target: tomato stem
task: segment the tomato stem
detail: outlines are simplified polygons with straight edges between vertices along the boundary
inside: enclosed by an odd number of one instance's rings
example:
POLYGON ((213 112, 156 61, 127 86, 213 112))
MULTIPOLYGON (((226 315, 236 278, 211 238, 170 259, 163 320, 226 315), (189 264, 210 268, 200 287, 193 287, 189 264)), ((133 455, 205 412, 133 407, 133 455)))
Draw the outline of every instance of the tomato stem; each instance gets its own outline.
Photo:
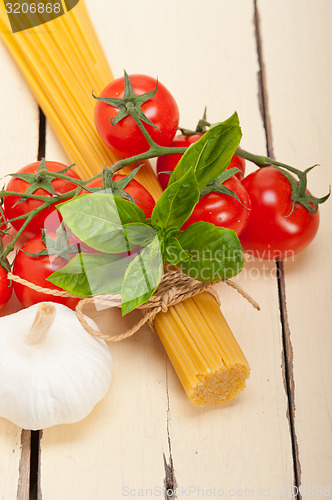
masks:
POLYGON ((146 152, 120 160, 111 166, 112 174, 123 168, 134 163, 153 158, 171 154, 184 154, 187 148, 185 147, 178 148, 161 146, 156 143, 150 136, 148 132, 144 126, 142 121, 139 117, 137 112, 134 106, 130 106, 128 112, 134 119, 139 128, 146 139, 150 147, 146 152))
POLYGON ((263 167, 274 165, 282 167, 296 174, 300 171, 290 166, 283 163, 281 163, 270 158, 266 156, 256 155, 249 152, 239 147, 238 147, 235 154, 238 156, 243 158, 255 164, 260 168, 265 168, 263 167))
POLYGON ((238 156, 250 161, 255 164, 260 168, 263 168, 267 166, 277 166, 285 169, 291 172, 296 175, 301 179, 307 171, 303 172, 291 166, 284 163, 279 162, 270 158, 266 156, 256 155, 246 151, 239 147, 238 147, 235 154, 238 156))
MULTIPOLYGON (((89 179, 86 181, 84 181, 80 179, 75 179, 74 177, 70 177, 64 174, 62 174, 58 172, 47 171, 47 175, 43 174, 46 176, 58 179, 62 179, 66 181, 81 187, 82 188, 84 188, 86 184, 92 180, 93 179, 89 179)), ((98 174, 97 177, 98 177, 102 174, 98 174)))
POLYGON ((142 121, 139 119, 138 114, 133 103, 129 102, 128 104, 127 102, 127 108, 128 112, 134 119, 139 128, 150 146, 150 148, 154 149, 155 145, 156 147, 157 145, 151 137, 144 126, 142 121))
MULTIPOLYGON (((6 259, 9 253, 13 251, 15 247, 15 245, 17 241, 32 219, 32 218, 48 206, 49 206, 50 203, 44 203, 44 204, 37 208, 29 212, 29 214, 27 215, 26 219, 21 227, 17 232, 13 238, 10 244, 8 244, 6 250, 2 253, 1 258, 1 260, 6 259)), ((25 216, 20 217, 20 220, 21 219, 25 218, 25 216)))
MULTIPOLYGON (((4 189, 0 191, 0 197, 7 196, 5 195, 16 196, 22 198, 29 198, 39 200, 46 202, 49 200, 55 199, 48 196, 36 195, 28 193, 21 192, 7 191, 4 189)), ((63 199, 61 194, 60 196, 54 197, 56 198, 55 202, 56 201, 63 199)), ((72 190, 73 193, 77 190, 72 190)))
POLYGON ((154 145, 147 151, 143 153, 127 158, 122 159, 113 164, 110 168, 113 174, 114 173, 123 168, 134 163, 149 159, 166 155, 175 154, 184 154, 187 149, 186 147, 170 147, 160 146, 154 143, 154 145))
POLYGON ((318 209, 318 205, 324 203, 330 197, 330 192, 326 195, 320 198, 315 197, 310 193, 306 191, 307 185, 307 175, 316 165, 310 167, 303 171, 302 171, 291 166, 274 160, 265 156, 258 156, 250 153, 238 147, 235 154, 254 163, 260 168, 263 168, 269 166, 273 166, 281 172, 290 182, 292 190, 292 201, 293 203, 292 212, 296 202, 300 203, 303 206, 311 213, 316 213, 318 209), (289 172, 293 173, 298 177, 298 181, 295 180, 289 172))
POLYGON ((207 120, 207 109, 205 106, 203 117, 199 120, 195 130, 186 129, 181 127, 179 127, 179 129, 184 136, 189 137, 193 135, 202 134, 206 133, 206 129, 211 127, 211 122, 210 124, 207 120))

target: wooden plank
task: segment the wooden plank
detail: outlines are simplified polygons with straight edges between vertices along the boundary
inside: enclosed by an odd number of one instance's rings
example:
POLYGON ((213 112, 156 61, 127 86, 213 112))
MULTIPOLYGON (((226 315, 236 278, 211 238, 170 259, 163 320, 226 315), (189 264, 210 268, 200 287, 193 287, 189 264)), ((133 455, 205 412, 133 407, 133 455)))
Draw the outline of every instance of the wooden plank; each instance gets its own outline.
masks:
POLYGON ((27 430, 22 430, 21 437, 21 455, 19 473, 19 481, 17 491, 17 496, 18 500, 23 499, 30 499, 30 474, 31 470, 30 466, 31 456, 31 431, 27 430))
MULTIPOLYGON (((205 409, 198 411, 182 398, 178 383, 171 368, 169 372, 170 394, 170 430, 176 479, 188 492, 191 485, 195 499, 200 488, 207 493, 214 489, 224 495, 262 495, 262 491, 273 496, 280 483, 292 484, 292 464, 289 431, 286 415, 287 403, 284 391, 281 366, 281 354, 282 350, 277 291, 273 265, 256 262, 248 265, 246 270, 237 280, 261 305, 261 312, 257 313, 232 290, 219 286, 224 314, 248 358, 252 368, 252 373, 246 390, 234 404, 222 409, 205 409)), ((251 151, 265 152, 264 132, 259 109, 258 65, 253 21, 254 13, 252 3, 237 2, 216 4, 212 3, 216 10, 202 16, 207 25, 206 43, 213 47, 218 61, 217 65, 204 61, 200 84, 215 100, 214 111, 218 120, 223 114, 225 101, 238 109, 244 133, 243 146, 251 151), (222 103, 215 98, 221 95, 222 103)), ((186 77, 190 76, 190 59, 194 68, 193 56, 188 57, 189 63, 185 65, 186 77)), ((205 46, 195 56, 200 62, 204 60, 205 46)), ((195 22, 190 19, 189 24, 206 24, 195 22)))
MULTIPOLYGON (((309 189, 319 197, 325 194, 331 181, 330 166, 332 150, 330 136, 332 125, 332 62, 330 50, 332 39, 331 31, 332 5, 328 0, 308 0, 304 3, 299 0, 274 2, 260 0, 258 4, 260 12, 267 86, 274 153, 280 160, 303 169, 319 162, 319 167, 309 174, 309 189)), ((288 324, 293 350, 293 361, 292 366, 295 385, 295 429, 298 446, 299 480, 302 485, 302 496, 331 496, 331 463, 332 435, 331 430, 332 396, 330 385, 332 374, 332 355, 331 324, 332 320, 330 251, 332 242, 331 217, 331 200, 320 208, 321 217, 319 233, 313 243, 303 252, 285 263, 285 286, 288 324)))
MULTIPOLYGON (((16 171, 25 165, 36 160, 38 148, 38 107, 23 79, 7 51, 0 40, 0 66, 2 70, 2 77, 0 81, 1 109, 0 132, 1 141, 0 156, 0 170, 1 186, 8 180, 3 178, 8 173, 16 171)), ((0 499, 11 500, 17 497, 24 500, 29 498, 30 446, 30 432, 23 431, 13 424, 0 417, 0 499)), ((14 312, 20 309, 20 305, 14 296, 0 313, 0 317, 14 312)))
MULTIPOLYGON (((146 330, 132 339, 111 347, 115 363, 114 379, 111 391, 86 420, 76 425, 55 427, 44 431, 41 443, 41 488, 43 496, 50 500, 60 498, 104 499, 112 494, 113 498, 137 495, 150 489, 160 492, 165 480, 163 453, 166 457, 166 484, 174 487, 176 483, 185 492, 190 486, 207 490, 215 488, 232 494, 232 489, 258 495, 283 483, 293 484, 291 447, 287 417, 287 401, 283 385, 281 333, 274 265, 250 264, 239 281, 261 304, 263 312, 257 313, 232 290, 220 287, 224 312, 252 366, 252 375, 247 389, 235 403, 222 409, 197 409, 190 406, 172 369, 167 363, 158 339, 146 330)), ((256 46, 253 21, 253 7, 250 2, 215 0, 203 3, 197 0, 187 1, 181 0, 157 3, 152 0, 94 3, 90 0, 87 4, 115 75, 120 77, 124 67, 130 73, 139 72, 155 75, 169 87, 180 105, 182 126, 194 127, 206 104, 211 122, 223 119, 238 110, 244 133, 242 145, 249 150, 265 152, 265 139, 259 108, 256 46)), ((57 155, 57 146, 48 135, 47 155, 57 155)), ((102 323, 114 321, 105 313, 102 323)), ((198 490, 190 493, 193 499, 198 496, 198 490)))

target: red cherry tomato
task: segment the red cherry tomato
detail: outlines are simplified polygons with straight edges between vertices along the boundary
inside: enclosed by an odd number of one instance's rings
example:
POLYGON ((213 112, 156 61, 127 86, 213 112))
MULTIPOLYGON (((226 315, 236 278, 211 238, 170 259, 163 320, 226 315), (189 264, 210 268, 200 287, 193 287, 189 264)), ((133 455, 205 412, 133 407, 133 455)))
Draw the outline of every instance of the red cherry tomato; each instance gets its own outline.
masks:
MULTIPOLYGON (((49 231, 55 231, 61 222, 61 217, 56 208, 56 204, 53 204, 40 212, 33 218, 26 228, 23 233, 27 238, 31 238, 41 233, 41 229, 45 227, 45 223, 49 231)), ((8 195, 4 197, 4 212, 7 219, 10 219, 21 216, 42 205, 43 201, 27 198, 20 202, 18 196, 10 196, 8 195)), ((18 178, 12 177, 5 188, 9 191, 24 193, 28 188, 30 183, 18 178)), ((56 193, 63 194, 75 189, 76 185, 61 179, 53 179, 52 185, 56 193)), ((46 162, 47 170, 53 172, 57 172, 66 168, 66 165, 56 162, 46 162)), ((18 171, 18 173, 30 173, 35 174, 41 162, 36 162, 26 166, 18 171)), ((24 219, 20 219, 12 222, 12 226, 18 231, 24 223, 24 219)), ((40 188, 32 194, 51 197, 55 196, 40 188)), ((77 179, 80 177, 71 168, 65 175, 77 179)))
POLYGON ((252 207, 250 220, 246 229, 242 234, 240 239, 244 249, 258 258, 274 260, 292 256, 306 248, 316 235, 319 225, 319 213, 312 214, 304 207, 300 203, 296 202, 293 210, 291 196, 292 192, 289 180, 279 171, 272 167, 265 167, 252 173, 245 178, 242 183, 247 190, 251 199, 252 207))
MULTIPOLYGON (((169 181, 170 175, 163 172, 171 172, 174 170, 182 155, 180 154, 175 154, 173 155, 167 155, 159 157, 157 161, 157 171, 158 179, 163 189, 166 189, 169 181)), ((195 142, 201 137, 201 134, 186 136, 179 134, 174 139, 170 145, 172 147, 188 147, 195 142)))
MULTIPOLYGON (((109 121, 118 114, 119 109, 101 101, 97 101, 95 109, 95 122, 98 133, 106 145, 123 157, 127 157, 142 153, 149 149, 149 144, 132 116, 127 116, 120 121, 114 126, 109 121)), ((172 140, 178 127, 179 119, 179 113, 177 105, 173 97, 163 84, 159 82, 156 94, 149 100, 142 104, 141 109, 144 113, 158 128, 153 127, 148 124, 144 124, 144 126, 153 140, 158 144, 162 146, 167 146, 172 140)), ((129 76, 133 88, 136 95, 140 95, 152 91, 156 86, 157 82, 153 77, 138 74, 129 76)), ((124 76, 110 83, 102 92, 101 97, 116 98, 122 98, 124 93, 124 76)))
MULTIPOLYGON (((24 244, 17 254, 14 263, 13 270, 13 274, 18 276, 41 287, 57 290, 62 290, 45 279, 52 274, 52 273, 61 268, 66 264, 66 260, 55 255, 50 255, 35 257, 24 252, 37 253, 46 248, 40 236, 36 236, 24 244)), ((14 282, 14 290, 17 297, 20 302, 24 307, 28 307, 39 302, 50 301, 63 304, 73 309, 75 309, 79 299, 54 296, 39 292, 19 283, 14 282)), ((55 239, 55 233, 49 233, 46 235, 55 239)))
MULTIPOLYGON (((155 201, 148 191, 138 182, 133 178, 124 189, 135 201, 137 205, 145 212, 146 218, 150 218, 155 205, 155 201)), ((101 176, 93 181, 90 182, 86 185, 89 187, 103 187, 103 182, 101 176)), ((112 180, 116 182, 124 178, 125 176, 121 174, 114 174, 112 180)), ((82 194, 86 193, 89 191, 83 190, 79 193, 82 194)))
MULTIPOLYGON (((182 155, 178 154, 172 155, 167 155, 159 157, 157 161, 157 171, 158 179, 163 189, 166 189, 169 181, 170 175, 163 172, 171 172, 174 170, 182 155)), ((188 147, 195 142, 200 139, 202 135, 198 134, 187 136, 179 134, 174 139, 170 145, 172 147, 188 147)), ((244 159, 234 155, 229 165, 226 170, 235 167, 239 168, 242 171, 237 173, 234 175, 240 180, 242 179, 245 171, 245 161, 244 159)))
POLYGON ((7 276, 7 272, 4 268, 0 266, 0 310, 7 304, 11 296, 13 287, 11 282, 8 280, 7 276))
POLYGON ((237 168, 241 171, 237 173, 235 175, 240 181, 243 179, 245 172, 245 162, 244 158, 234 155, 231 160, 230 164, 227 168, 226 170, 228 170, 231 168, 237 168))
POLYGON ((221 227, 232 229, 239 235, 244 229, 248 223, 251 211, 250 210, 251 205, 249 196, 246 190, 238 179, 233 176, 223 183, 224 186, 236 193, 241 202, 230 196, 222 193, 212 192, 202 197, 195 207, 193 212, 190 217, 185 223, 181 229, 185 229, 193 223, 200 221, 209 222, 221 227))

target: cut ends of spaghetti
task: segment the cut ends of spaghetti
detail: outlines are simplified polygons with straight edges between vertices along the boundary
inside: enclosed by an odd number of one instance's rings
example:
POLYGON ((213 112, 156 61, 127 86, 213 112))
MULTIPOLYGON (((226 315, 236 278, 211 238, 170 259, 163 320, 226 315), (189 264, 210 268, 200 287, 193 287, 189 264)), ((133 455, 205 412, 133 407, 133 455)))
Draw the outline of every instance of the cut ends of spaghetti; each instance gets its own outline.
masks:
POLYGON ((222 369, 215 373, 197 377, 202 379, 201 381, 197 386, 192 389, 192 393, 188 395, 190 402, 196 406, 220 405, 227 402, 234 400, 238 395, 246 387, 246 381, 250 374, 250 369, 248 364, 236 363, 233 365, 222 369))

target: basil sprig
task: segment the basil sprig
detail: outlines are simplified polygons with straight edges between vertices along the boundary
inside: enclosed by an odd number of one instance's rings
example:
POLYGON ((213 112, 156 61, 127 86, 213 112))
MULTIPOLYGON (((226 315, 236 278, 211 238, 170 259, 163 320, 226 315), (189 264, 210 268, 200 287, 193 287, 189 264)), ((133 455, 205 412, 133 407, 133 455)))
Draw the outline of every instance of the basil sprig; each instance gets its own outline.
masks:
POLYGON ((237 113, 234 113, 230 118, 225 121, 212 126, 201 138, 190 146, 180 160, 170 177, 169 184, 170 185, 180 179, 190 167, 194 169, 198 185, 200 191, 208 184, 218 177, 228 166, 240 142, 242 136, 237 113))
POLYGON ((91 247, 99 251, 114 254, 120 253, 129 250, 124 225, 134 223, 146 224, 146 220, 144 212, 135 204, 129 201, 109 193, 94 193, 80 196, 58 205, 57 207, 67 225, 78 238, 91 247))
POLYGON ((185 231, 181 230, 199 200, 201 191, 227 168, 240 142, 242 134, 236 112, 232 117, 211 127, 201 138, 187 149, 171 175, 169 185, 155 205, 151 218, 147 220, 143 211, 132 202, 109 193, 95 193, 79 196, 58 206, 59 211, 70 230, 85 244, 101 253, 84 252, 77 255, 64 267, 50 276, 49 281, 74 294, 81 296, 120 293, 122 297, 122 313, 126 314, 150 299, 161 281, 165 262, 176 265, 185 273, 195 279, 206 282, 211 282, 232 277, 240 272, 244 263, 242 248, 236 233, 232 230, 218 227, 206 222, 198 222, 188 227, 185 231))
POLYGON ((161 228, 165 230, 173 228, 180 228, 190 216, 196 204, 200 198, 200 191, 198 187, 196 175, 194 169, 190 168, 176 181, 165 190, 156 204, 151 217, 151 223, 154 227, 161 228))
POLYGON ((179 234, 179 241, 182 248, 187 255, 177 264, 184 273, 197 280, 204 282, 210 282, 232 278, 242 270, 244 263, 244 259, 241 245, 235 232, 222 227, 218 227, 211 223, 200 221, 191 225, 184 231, 179 234))

